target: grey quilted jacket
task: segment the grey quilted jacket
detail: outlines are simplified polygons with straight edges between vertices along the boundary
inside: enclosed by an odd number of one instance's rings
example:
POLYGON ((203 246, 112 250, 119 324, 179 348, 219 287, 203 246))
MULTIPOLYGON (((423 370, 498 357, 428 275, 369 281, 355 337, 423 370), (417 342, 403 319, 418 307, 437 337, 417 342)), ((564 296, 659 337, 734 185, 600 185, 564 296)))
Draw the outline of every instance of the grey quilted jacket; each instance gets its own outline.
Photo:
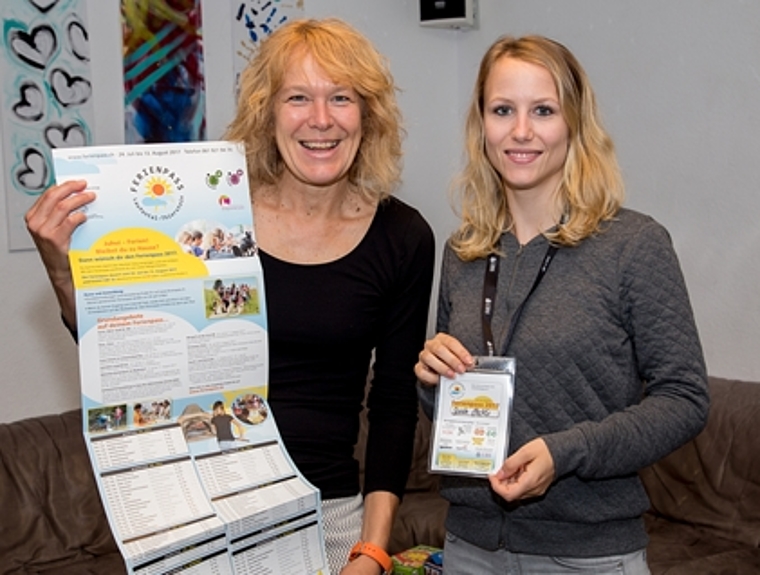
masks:
MULTIPOLYGON (((573 248, 560 248, 538 288, 527 301, 508 350, 503 349, 509 318, 530 289, 548 246, 542 235, 521 247, 511 233, 502 235, 502 252, 493 324, 497 353, 516 358, 515 396, 510 435, 510 453, 537 436, 544 437, 554 460, 557 478, 544 496, 510 505, 491 491, 487 480, 456 476, 444 476, 442 494, 451 502, 446 528, 454 535, 486 549, 505 548, 513 552, 578 557, 592 557, 629 553, 647 546, 642 514, 650 504, 636 473, 694 437, 705 425, 709 402, 705 363, 683 276, 667 230, 650 217, 625 209, 601 232, 573 248)), ((472 354, 484 354, 480 317, 485 261, 462 262, 447 245, 444 252, 436 328, 457 337, 472 354)), ((423 406, 431 416, 435 388, 419 389, 423 406)))

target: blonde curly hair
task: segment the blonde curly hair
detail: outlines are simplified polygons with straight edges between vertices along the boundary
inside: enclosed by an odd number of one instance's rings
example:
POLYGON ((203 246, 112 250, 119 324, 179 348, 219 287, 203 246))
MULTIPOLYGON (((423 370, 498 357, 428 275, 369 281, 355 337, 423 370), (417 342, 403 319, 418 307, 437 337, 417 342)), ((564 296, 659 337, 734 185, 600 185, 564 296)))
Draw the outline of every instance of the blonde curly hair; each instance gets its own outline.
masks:
POLYGON ((396 99, 396 86, 385 59, 360 32, 339 19, 328 18, 323 20, 307 19, 294 20, 278 29, 262 42, 254 58, 241 74, 237 111, 224 136, 227 140, 244 143, 251 188, 276 184, 285 168, 282 157, 276 145, 274 127, 274 98, 282 86, 285 73, 294 60, 309 55, 333 82, 351 87, 360 95, 362 107, 362 138, 358 152, 348 174, 351 187, 370 202, 376 202, 391 194, 400 182, 403 132, 400 112, 396 99))

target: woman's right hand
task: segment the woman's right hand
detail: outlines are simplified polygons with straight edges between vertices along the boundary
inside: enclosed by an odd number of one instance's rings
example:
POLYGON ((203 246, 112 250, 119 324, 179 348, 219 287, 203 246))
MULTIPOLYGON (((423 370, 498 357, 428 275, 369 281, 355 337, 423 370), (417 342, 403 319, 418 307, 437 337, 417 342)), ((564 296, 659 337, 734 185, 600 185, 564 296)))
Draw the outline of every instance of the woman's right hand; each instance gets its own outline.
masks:
POLYGON ((424 348, 419 355, 419 360, 414 369, 417 378, 423 385, 438 385, 441 375, 453 379, 457 373, 463 373, 475 364, 472 356, 456 338, 444 333, 438 333, 433 338, 426 341, 424 348))
POLYGON ((68 253, 72 234, 77 227, 87 220, 87 216, 80 208, 93 201, 95 197, 95 192, 85 192, 86 180, 74 180, 50 187, 41 195, 25 215, 26 226, 33 239, 55 292, 64 318, 70 326, 76 327, 75 295, 68 253))

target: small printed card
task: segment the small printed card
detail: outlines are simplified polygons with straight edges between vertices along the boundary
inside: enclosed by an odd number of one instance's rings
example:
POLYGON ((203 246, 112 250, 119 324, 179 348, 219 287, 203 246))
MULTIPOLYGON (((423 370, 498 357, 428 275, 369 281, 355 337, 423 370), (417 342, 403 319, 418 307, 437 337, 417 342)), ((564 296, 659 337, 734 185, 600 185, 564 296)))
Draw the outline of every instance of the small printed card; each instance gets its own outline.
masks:
POLYGON ((515 358, 495 357, 478 357, 472 369, 451 379, 442 376, 437 392, 431 441, 430 471, 436 473, 476 476, 486 476, 496 471, 502 464, 507 454, 514 387, 515 358))

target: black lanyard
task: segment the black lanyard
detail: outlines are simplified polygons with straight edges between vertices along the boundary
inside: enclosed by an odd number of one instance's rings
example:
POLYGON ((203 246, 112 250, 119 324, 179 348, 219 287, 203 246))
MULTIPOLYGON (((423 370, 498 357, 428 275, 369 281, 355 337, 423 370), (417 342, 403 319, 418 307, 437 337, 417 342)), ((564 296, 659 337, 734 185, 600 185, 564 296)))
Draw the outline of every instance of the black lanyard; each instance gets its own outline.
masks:
MULTIPOLYGON (((483 294, 482 317, 483 341, 489 357, 494 355, 495 347, 492 329, 492 322, 499 270, 499 256, 495 254, 490 254, 487 259, 484 281, 483 294)), ((549 245, 540 268, 531 289, 515 311, 512 317, 503 349, 506 351, 510 344, 518 321, 526 303, 538 286, 546 273, 552 260, 558 249, 556 245, 549 245)))

